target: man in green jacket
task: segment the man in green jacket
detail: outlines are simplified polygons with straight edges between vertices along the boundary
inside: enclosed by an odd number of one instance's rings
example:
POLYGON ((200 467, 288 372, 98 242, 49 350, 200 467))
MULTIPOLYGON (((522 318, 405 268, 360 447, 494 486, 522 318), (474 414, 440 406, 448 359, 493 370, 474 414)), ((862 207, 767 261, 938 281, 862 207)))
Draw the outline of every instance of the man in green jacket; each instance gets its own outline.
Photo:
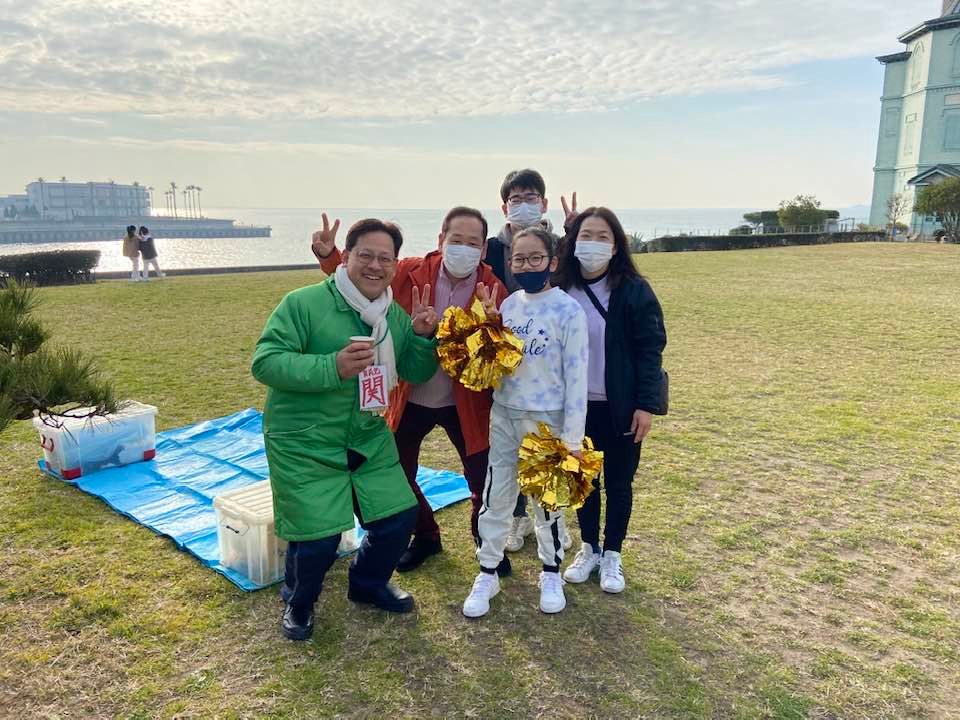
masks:
POLYGON ((402 553, 408 546, 417 511, 417 501, 406 480, 392 433, 375 406, 384 405, 399 377, 417 384, 431 379, 437 367, 434 336, 439 318, 429 303, 430 286, 425 287, 422 300, 416 292, 409 317, 393 299, 390 287, 402 241, 401 230, 391 223, 372 219, 357 221, 347 233, 343 265, 324 282, 289 293, 272 313, 258 342, 252 364, 253 376, 268 387, 263 426, 273 496, 276 534, 288 542, 282 625, 284 636, 298 641, 310 638, 313 628, 313 609, 326 574, 336 558, 340 532, 353 528, 355 512, 367 534, 349 570, 349 599, 394 612, 409 612, 414 606, 412 597, 388 582, 402 553))

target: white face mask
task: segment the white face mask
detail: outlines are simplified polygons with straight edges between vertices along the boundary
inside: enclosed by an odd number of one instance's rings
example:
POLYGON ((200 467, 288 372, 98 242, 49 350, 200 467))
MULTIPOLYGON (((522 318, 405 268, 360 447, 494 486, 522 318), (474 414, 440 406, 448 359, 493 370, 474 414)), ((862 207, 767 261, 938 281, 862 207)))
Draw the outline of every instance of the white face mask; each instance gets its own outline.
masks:
POLYGON ((445 242, 442 252, 444 266, 451 275, 457 278, 466 278, 476 270, 481 260, 481 248, 463 245, 452 245, 445 242))
POLYGON ((574 255, 579 261, 583 269, 590 273, 595 273, 605 268, 609 263, 613 254, 613 245, 610 243, 595 241, 583 240, 577 240, 574 255))
POLYGON ((532 226, 539 222, 542 217, 542 207, 540 202, 533 203, 522 203, 518 205, 508 205, 507 220, 511 226, 521 229, 532 226))

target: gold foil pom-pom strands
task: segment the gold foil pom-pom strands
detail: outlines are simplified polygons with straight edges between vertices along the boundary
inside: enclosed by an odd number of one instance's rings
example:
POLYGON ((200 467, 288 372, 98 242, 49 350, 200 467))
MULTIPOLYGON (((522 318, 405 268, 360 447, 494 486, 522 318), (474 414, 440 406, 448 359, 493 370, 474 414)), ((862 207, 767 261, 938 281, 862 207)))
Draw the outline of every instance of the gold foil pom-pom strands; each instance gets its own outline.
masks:
POLYGON ((556 511, 562 508, 579 509, 593 490, 593 481, 601 472, 603 461, 603 453, 595 450, 592 441, 585 437, 581 448, 582 460, 573 455, 559 438, 554 437, 546 424, 540 423, 538 433, 530 433, 525 436, 520 446, 518 471, 520 491, 533 497, 548 511, 556 511))
POLYGON ((479 300, 474 300, 469 311, 456 307, 447 308, 437 332, 439 361, 445 372, 468 389, 476 391, 498 387, 502 378, 512 373, 519 365, 523 356, 523 342, 499 321, 488 318, 479 300))

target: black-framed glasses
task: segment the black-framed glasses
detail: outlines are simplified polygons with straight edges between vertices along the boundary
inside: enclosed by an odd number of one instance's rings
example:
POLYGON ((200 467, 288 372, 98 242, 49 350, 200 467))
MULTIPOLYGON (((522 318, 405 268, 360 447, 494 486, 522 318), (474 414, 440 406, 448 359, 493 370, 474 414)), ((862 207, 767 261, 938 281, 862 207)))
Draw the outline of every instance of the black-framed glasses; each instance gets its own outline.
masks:
POLYGON ((537 203, 542 200, 542 196, 537 192, 529 192, 525 193, 521 193, 510 195, 507 199, 507 203, 510 205, 518 205, 524 203, 537 203))
POLYGON ((539 253, 535 253, 527 256, 521 256, 517 255, 510 258, 510 264, 512 269, 519 270, 523 268, 525 264, 530 266, 530 268, 535 270, 541 268, 545 261, 549 259, 548 255, 539 253))

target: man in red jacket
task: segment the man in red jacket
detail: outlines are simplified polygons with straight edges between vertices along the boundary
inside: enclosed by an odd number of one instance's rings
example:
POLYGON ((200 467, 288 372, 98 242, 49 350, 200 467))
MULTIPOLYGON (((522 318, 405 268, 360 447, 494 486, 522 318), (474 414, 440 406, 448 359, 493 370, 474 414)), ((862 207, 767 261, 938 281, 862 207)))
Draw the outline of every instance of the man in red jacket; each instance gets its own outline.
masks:
MULTIPOLYGON (((477 521, 488 464, 489 442, 489 418, 492 401, 492 391, 476 392, 468 390, 439 369, 433 378, 423 385, 413 386, 401 380, 391 397, 386 419, 394 431, 400 459, 409 483, 419 502, 418 519, 413 539, 396 568, 402 573, 417 568, 429 557, 442 551, 441 535, 432 510, 416 481, 420 449, 424 438, 438 425, 443 428, 459 454, 471 493, 472 509, 471 523, 473 536, 477 539, 477 521)), ((477 296, 498 307, 508 292, 489 266, 480 261, 486 251, 487 222, 478 210, 458 206, 449 211, 444 219, 439 237, 439 249, 421 257, 405 258, 399 261, 392 285, 395 300, 409 313, 414 293, 429 300, 432 288, 436 313, 441 314, 450 306, 469 307, 477 296)), ((340 220, 331 227, 325 213, 323 230, 314 233, 312 247, 324 272, 332 274, 342 259, 334 241, 340 220)), ((505 558, 498 571, 502 576, 510 573, 509 560, 505 558)))

